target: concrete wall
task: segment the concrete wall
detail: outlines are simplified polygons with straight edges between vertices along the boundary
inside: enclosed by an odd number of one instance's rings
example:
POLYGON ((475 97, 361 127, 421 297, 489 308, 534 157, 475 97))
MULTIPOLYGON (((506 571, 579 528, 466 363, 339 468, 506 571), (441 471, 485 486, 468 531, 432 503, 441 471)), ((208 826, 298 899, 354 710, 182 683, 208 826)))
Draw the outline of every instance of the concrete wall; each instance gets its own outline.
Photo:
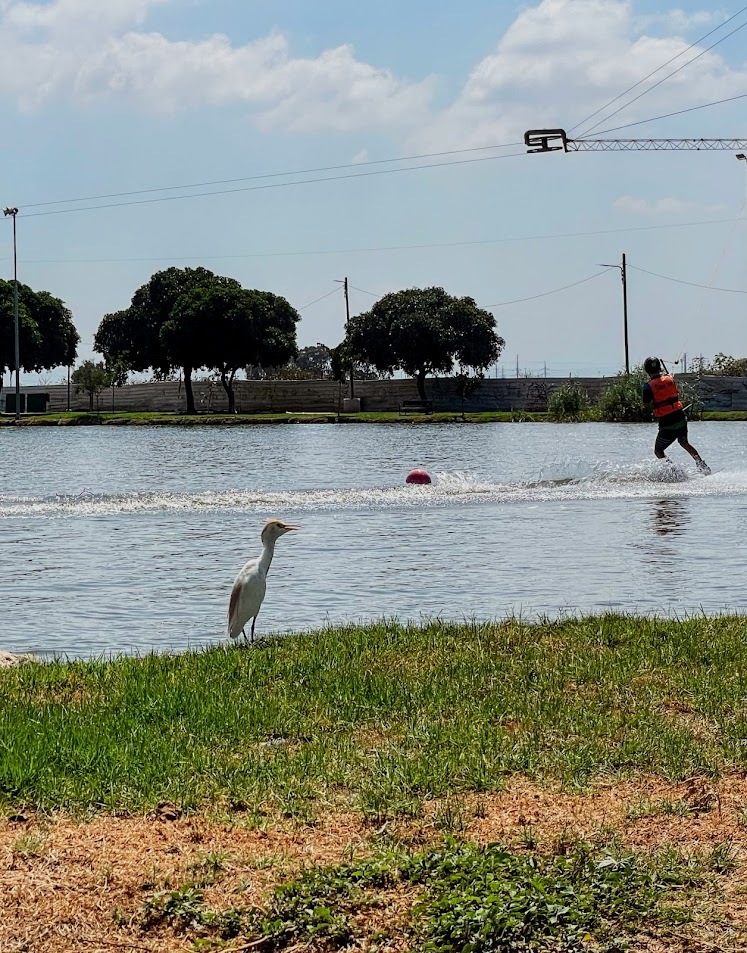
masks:
MULTIPOLYGON (((307 381, 239 381, 236 385, 237 407, 239 413, 336 412, 349 390, 332 381, 311 380, 307 381)), ((548 398, 554 389, 569 382, 567 378, 488 378, 465 405, 466 411, 517 410, 546 411, 548 398)), ((184 387, 178 382, 149 382, 105 390, 94 403, 95 409, 103 411, 183 411, 185 407, 184 387)), ((370 411, 397 411, 401 401, 417 399, 417 390, 413 380, 356 381, 355 396, 362 397, 362 409, 370 411)), ((689 374, 687 379, 697 385, 707 410, 747 410, 747 378, 703 377, 698 384, 696 377, 689 374)), ((220 385, 197 380, 193 385, 196 405, 201 412, 221 412, 227 410, 227 401, 220 385)), ((437 378, 427 382, 427 390, 435 410, 461 410, 461 405, 452 379, 437 378)), ((67 385, 22 387, 24 393, 45 392, 50 394, 49 411, 65 411, 67 404, 67 385)), ((611 378, 581 378, 576 381, 595 401, 609 384, 611 378)), ((87 394, 74 394, 74 387, 71 391, 71 410, 88 410, 87 394)), ((12 390, 6 387, 0 396, 0 407, 5 410, 5 395, 12 390)))
POLYGON ((698 387, 701 399, 707 410, 730 410, 747 411, 747 377, 720 377, 701 377, 698 387))

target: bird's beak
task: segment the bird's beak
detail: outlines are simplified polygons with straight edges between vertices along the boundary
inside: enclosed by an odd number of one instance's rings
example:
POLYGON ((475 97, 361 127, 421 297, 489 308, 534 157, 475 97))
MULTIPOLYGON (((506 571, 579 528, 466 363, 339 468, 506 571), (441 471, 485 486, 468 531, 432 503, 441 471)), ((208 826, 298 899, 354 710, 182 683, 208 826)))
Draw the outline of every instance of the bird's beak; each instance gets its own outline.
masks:
POLYGON ((286 532, 287 531, 297 531, 301 529, 301 527, 297 525, 291 524, 285 524, 284 528, 286 532))

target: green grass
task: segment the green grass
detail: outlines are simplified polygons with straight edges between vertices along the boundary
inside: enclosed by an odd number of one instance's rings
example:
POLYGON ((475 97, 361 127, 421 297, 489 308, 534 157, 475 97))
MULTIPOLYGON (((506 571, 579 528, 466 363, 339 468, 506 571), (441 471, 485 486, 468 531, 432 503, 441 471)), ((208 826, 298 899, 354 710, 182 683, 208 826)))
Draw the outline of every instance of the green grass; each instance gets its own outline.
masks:
POLYGON ((747 420, 747 411, 704 411, 702 419, 709 421, 743 421, 747 420))
MULTIPOLYGON (((551 421, 549 413, 518 410, 471 413, 443 412, 429 414, 401 414, 394 412, 363 412, 355 414, 337 414, 333 412, 265 414, 207 414, 189 415, 181 413, 155 412, 68 412, 21 416, 21 426, 87 426, 98 425, 121 426, 233 426, 270 425, 274 424, 369 423, 431 424, 555 422, 598 422, 600 416, 593 406, 582 412, 578 421, 551 421)), ((705 421, 747 421, 747 411, 707 411, 702 415, 705 421)), ((15 425, 13 415, 0 415, 0 427, 15 425)))
POLYGON ((407 626, 387 622, 272 639, 252 649, 234 645, 181 655, 26 665, 0 672, 0 805, 51 810, 140 810, 170 800, 189 810, 207 805, 246 809, 259 819, 269 811, 309 821, 328 803, 342 803, 376 817, 419 812, 424 799, 467 791, 497 790, 515 773, 580 786, 601 775, 650 772, 672 779, 747 767, 747 645, 742 618, 661 621, 610 616, 534 625, 520 623, 407 626))
MULTIPOLYGON (((75 412, 22 415, 21 426, 84 426, 88 425, 139 426, 149 425, 160 426, 242 426, 297 423, 460 423, 515 422, 549 420, 547 413, 530 413, 522 411, 496 411, 480 413, 467 413, 464 420, 459 412, 442 412, 430 414, 400 414, 396 412, 363 412, 355 414, 338 414, 334 412, 302 413, 214 414, 206 413, 195 415, 161 412, 75 412)), ((0 425, 15 425, 13 415, 0 415, 0 425)))
POLYGON ((514 950, 623 950, 632 934, 649 933, 683 923, 691 917, 686 904, 723 869, 718 851, 684 858, 672 849, 644 855, 621 851, 613 845, 591 847, 579 842, 559 853, 513 852, 496 843, 481 846, 449 840, 416 853, 404 850, 380 851, 377 856, 349 863, 307 868, 296 879, 277 885, 263 907, 236 907, 218 912, 205 906, 203 890, 192 884, 155 893, 143 905, 139 926, 146 932, 166 924, 180 932, 188 929, 201 935, 194 948, 219 950, 221 941, 251 938, 251 946, 275 950, 304 947, 319 949, 373 949, 393 940, 422 953, 457 950, 486 953, 514 950), (406 890, 410 909, 382 917, 391 898, 406 890))

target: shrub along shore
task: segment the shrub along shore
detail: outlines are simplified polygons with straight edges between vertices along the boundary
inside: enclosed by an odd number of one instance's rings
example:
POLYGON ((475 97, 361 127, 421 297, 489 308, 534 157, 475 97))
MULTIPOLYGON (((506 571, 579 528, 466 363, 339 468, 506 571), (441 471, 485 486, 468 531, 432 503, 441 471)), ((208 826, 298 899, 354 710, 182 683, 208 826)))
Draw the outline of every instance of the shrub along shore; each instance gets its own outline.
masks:
MULTIPOLYGON (((17 423, 12 414, 0 415, 0 426, 184 426, 248 426, 255 425, 377 423, 392 424, 457 424, 553 422, 558 423, 601 422, 597 412, 593 409, 582 411, 578 417, 558 420, 546 412, 510 411, 496 411, 462 414, 455 412, 436 412, 432 414, 401 414, 394 412, 363 412, 355 414, 339 414, 331 412, 266 414, 207 414, 189 415, 181 413, 147 412, 68 412, 37 415, 23 415, 17 423)), ((703 411, 701 419, 709 421, 747 421, 747 411, 703 411)))
POLYGON ((741 948, 746 837, 742 823, 747 757, 747 646, 740 617, 671 620, 610 615, 530 624, 517 620, 489 623, 407 625, 385 621, 168 655, 26 664, 0 672, 0 807, 0 846, 14 859, 0 888, 14 896, 0 938, 32 950, 71 950, 71 924, 81 923, 89 943, 158 950, 336 949, 353 944, 373 949, 576 950, 690 950, 705 936, 711 948, 741 948))

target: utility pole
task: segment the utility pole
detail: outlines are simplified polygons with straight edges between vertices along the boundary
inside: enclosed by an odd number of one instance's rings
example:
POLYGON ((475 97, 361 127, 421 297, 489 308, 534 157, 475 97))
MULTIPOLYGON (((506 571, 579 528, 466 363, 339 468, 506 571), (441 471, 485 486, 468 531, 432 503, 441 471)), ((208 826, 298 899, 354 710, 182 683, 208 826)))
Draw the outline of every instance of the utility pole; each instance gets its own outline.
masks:
POLYGON ((516 360, 516 374, 517 380, 519 377, 519 356, 517 353, 516 360))
POLYGON ((624 344, 625 356, 625 371, 626 375, 630 375, 629 348, 628 323, 627 277, 626 254, 622 253, 622 265, 598 263, 600 267, 612 268, 616 268, 620 270, 621 274, 623 294, 624 344))
MULTIPOLYGON (((341 280, 336 280, 337 283, 341 283, 343 286, 346 312, 345 335, 347 339, 349 328, 350 316, 349 301, 348 278, 346 277, 341 280)), ((352 399, 355 396, 354 391, 354 362, 351 360, 350 373, 350 393, 352 399)))
POLYGON ((67 372, 67 410, 69 413, 70 409, 70 385, 71 381, 70 374, 71 369, 68 363, 67 372))
POLYGON ((626 375, 630 375, 629 348, 628 325, 627 279, 626 258, 626 254, 622 253, 622 260, 621 272, 623 291, 624 328, 625 358, 625 363, 626 375))
POLYGON ((12 216, 13 222, 13 251, 14 273, 14 294, 13 298, 14 316, 14 338, 15 360, 15 420, 20 421, 20 357, 19 334, 18 293, 16 219, 19 209, 14 207, 8 207, 3 210, 4 216, 12 216))

